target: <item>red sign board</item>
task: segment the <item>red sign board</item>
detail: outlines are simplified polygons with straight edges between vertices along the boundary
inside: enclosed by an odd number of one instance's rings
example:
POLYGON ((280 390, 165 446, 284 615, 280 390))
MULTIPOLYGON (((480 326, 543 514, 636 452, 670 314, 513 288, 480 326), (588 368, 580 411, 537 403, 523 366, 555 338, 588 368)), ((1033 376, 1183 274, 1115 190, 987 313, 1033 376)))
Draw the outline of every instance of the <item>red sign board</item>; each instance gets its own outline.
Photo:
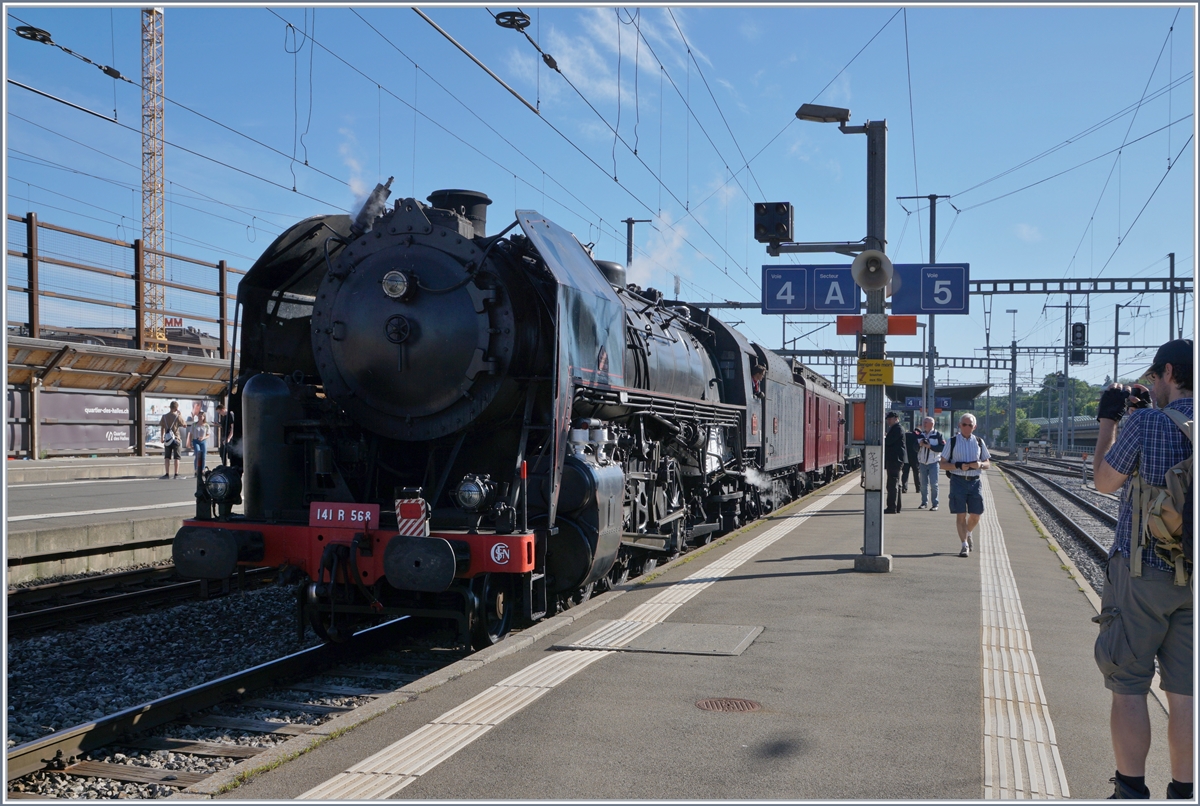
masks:
POLYGON ((379 528, 380 506, 377 504, 361 504, 337 502, 315 502, 310 502, 310 513, 309 526, 314 527, 325 527, 356 529, 371 528, 379 528))
MULTIPOLYGON (((917 335, 917 315, 888 315, 888 335, 917 335)), ((836 331, 838 335, 854 335, 862 332, 864 318, 860 315, 838 315, 836 322, 836 331)))

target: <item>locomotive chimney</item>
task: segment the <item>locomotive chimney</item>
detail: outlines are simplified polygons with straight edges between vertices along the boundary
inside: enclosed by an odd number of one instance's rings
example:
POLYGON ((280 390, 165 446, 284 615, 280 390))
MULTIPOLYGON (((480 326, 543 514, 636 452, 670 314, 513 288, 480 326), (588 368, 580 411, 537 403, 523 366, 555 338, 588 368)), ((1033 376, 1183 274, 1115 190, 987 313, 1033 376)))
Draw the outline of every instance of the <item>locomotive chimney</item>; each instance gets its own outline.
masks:
POLYGON ((434 208, 452 210, 467 218, 473 224, 476 238, 485 236, 487 214, 485 208, 493 202, 485 193, 476 191, 457 189, 445 189, 435 191, 426 198, 434 208))

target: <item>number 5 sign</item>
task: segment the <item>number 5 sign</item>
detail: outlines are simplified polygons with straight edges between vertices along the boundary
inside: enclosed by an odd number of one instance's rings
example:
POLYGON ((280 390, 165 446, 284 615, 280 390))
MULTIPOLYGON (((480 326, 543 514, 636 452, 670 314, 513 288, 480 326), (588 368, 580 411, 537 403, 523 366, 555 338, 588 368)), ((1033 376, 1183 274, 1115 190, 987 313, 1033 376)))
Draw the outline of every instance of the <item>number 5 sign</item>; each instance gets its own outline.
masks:
POLYGON ((895 264, 892 285, 891 314, 969 314, 969 264, 895 264))

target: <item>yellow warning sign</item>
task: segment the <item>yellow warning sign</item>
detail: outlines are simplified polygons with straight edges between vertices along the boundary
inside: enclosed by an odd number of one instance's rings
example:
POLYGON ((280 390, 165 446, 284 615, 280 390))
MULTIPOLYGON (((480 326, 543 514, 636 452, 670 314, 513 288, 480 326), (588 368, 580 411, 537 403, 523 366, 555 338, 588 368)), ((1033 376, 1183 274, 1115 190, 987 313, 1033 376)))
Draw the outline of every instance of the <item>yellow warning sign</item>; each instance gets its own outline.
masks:
POLYGON ((893 385, 894 371, 894 361, 887 359, 860 359, 857 367, 858 383, 864 385, 893 385))

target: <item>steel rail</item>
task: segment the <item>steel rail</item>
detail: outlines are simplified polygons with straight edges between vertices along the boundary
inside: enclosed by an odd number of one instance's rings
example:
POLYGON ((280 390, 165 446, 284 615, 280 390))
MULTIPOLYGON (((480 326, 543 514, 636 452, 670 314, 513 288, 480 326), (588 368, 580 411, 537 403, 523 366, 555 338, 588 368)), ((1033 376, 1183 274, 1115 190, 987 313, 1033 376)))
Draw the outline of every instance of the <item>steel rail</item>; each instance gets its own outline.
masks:
POLYGON ((1014 469, 1019 473, 1025 473, 1033 476, 1051 487, 1058 493, 1066 497, 1081 508, 1087 511, 1095 517, 1111 526, 1116 526, 1117 517, 1074 493, 1036 471, 1018 466, 1014 469))
MULTIPOLYGON (((1056 516, 1063 526, 1082 540, 1085 546, 1100 557, 1107 557, 1109 549, 1101 543, 1092 535, 1080 526, 1066 513, 1055 504, 1028 479, 1022 476, 1017 471, 1009 476, 1020 483, 1045 507, 1056 516)), ((1013 468, 1010 463, 996 463, 1003 469, 1010 472, 1013 468)))
POLYGON ((132 707, 91 722, 58 731, 45 737, 10 748, 7 752, 7 780, 11 781, 34 772, 51 768, 50 763, 59 753, 64 760, 116 742, 130 734, 139 733, 172 721, 187 714, 211 707, 233 696, 244 694, 255 689, 279 685, 283 680, 317 674, 360 653, 376 651, 399 638, 400 624, 405 617, 355 633, 345 644, 324 644, 132 707))
MULTIPOLYGON (((95 599, 33 610, 22 613, 9 613, 6 619, 6 625, 10 634, 22 634, 75 621, 109 617, 133 609, 152 607, 195 599, 208 599, 210 584, 205 580, 189 580, 141 590, 100 597, 95 599)), ((244 578, 255 581, 260 577, 274 575, 276 568, 261 568, 247 571, 244 578)))

